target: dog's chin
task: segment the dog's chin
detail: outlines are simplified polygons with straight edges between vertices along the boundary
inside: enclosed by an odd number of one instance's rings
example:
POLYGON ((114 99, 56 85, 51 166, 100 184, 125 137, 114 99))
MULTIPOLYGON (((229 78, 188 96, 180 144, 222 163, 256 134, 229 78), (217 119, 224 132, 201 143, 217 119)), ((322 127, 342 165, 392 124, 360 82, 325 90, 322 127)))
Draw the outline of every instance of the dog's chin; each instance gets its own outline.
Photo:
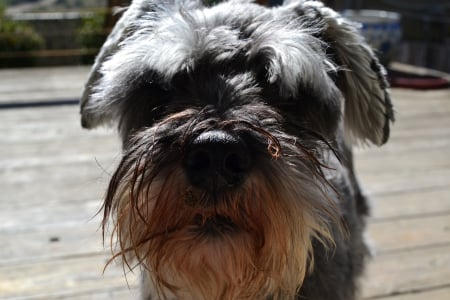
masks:
POLYGON ((195 217, 193 224, 194 231, 199 237, 210 238, 220 238, 224 236, 231 236, 234 234, 238 234, 241 230, 239 227, 230 217, 218 214, 206 217, 206 218, 200 214, 195 217))
POLYGON ((327 221, 315 212, 324 210, 320 203, 311 201, 320 197, 308 184, 301 185, 297 182, 307 182, 307 178, 292 180, 282 174, 275 178, 285 178, 283 184, 261 172, 252 173, 242 184, 227 191, 213 193, 192 186, 181 171, 176 168, 159 176, 140 184, 138 179, 129 181, 121 180, 111 195, 117 215, 114 234, 118 237, 120 248, 116 256, 122 256, 128 265, 132 265, 133 261, 149 270, 149 276, 153 286, 163 295, 175 295, 181 299, 293 299, 310 265, 312 250, 311 239, 316 236, 319 240, 331 240, 327 221))
POLYGON ((205 193, 201 192, 194 196, 197 201, 185 203, 194 210, 192 214, 193 216, 190 226, 194 234, 198 235, 199 238, 216 239, 226 236, 231 236, 239 233, 245 230, 242 226, 242 221, 236 220, 236 215, 239 217, 246 212, 241 209, 238 214, 225 208, 228 205, 233 202, 233 198, 242 193, 238 188, 231 192, 223 191, 216 189, 217 191, 205 193))

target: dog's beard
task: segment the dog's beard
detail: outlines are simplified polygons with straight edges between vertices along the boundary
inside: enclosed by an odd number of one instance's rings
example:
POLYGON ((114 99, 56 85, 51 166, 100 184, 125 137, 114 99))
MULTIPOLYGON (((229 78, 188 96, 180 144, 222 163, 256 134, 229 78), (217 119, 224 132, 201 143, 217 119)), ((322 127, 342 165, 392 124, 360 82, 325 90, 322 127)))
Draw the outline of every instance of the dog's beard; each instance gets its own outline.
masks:
POLYGON ((298 159, 280 158, 269 159, 261 168, 256 167, 241 186, 225 192, 213 193, 198 189, 190 185, 182 168, 177 164, 161 167, 150 150, 138 145, 124 158, 111 182, 105 205, 105 226, 110 212, 115 211, 113 235, 117 237, 119 249, 114 250, 114 257, 120 256, 129 267, 140 265, 147 269, 156 291, 162 299, 171 295, 183 299, 293 299, 304 279, 306 272, 313 266, 312 239, 328 245, 332 244, 330 226, 336 217, 335 204, 327 195, 330 189, 318 173, 298 159))

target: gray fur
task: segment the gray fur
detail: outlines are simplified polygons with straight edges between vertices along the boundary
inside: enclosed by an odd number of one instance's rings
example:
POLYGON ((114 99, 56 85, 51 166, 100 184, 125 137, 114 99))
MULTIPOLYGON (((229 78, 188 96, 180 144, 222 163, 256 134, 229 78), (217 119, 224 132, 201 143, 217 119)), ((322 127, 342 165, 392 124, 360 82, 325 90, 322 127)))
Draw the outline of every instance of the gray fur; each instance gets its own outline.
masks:
MULTIPOLYGON (((294 0, 279 7, 269 9, 246 1, 233 0, 210 7, 205 7, 197 1, 178 1, 134 0, 112 32, 97 58, 86 85, 81 101, 82 124, 86 129, 105 124, 117 125, 123 138, 125 154, 130 143, 137 143, 133 138, 149 128, 155 144, 170 139, 171 147, 161 146, 160 163, 178 161, 173 149, 180 147, 181 141, 207 130, 213 129, 228 120, 249 124, 271 134, 278 140, 286 156, 280 158, 289 165, 295 165, 297 143, 330 168, 323 168, 327 181, 335 188, 339 195, 334 201, 339 204, 338 217, 344 219, 350 235, 345 237, 334 231, 336 249, 332 254, 317 241, 315 251, 315 267, 299 290, 297 299, 322 300, 353 300, 357 293, 357 279, 362 272, 364 260, 368 252, 362 238, 368 207, 354 173, 349 141, 382 145, 389 138, 389 126, 394 118, 384 70, 353 24, 319 2, 294 0), (169 118, 177 113, 194 110, 196 116, 178 120, 169 118)), ((144 299, 156 299, 152 287, 145 285, 150 281, 144 279, 144 299)), ((268 141, 258 136, 254 147, 266 150, 268 141)))
POLYGON ((240 54, 246 62, 251 62, 257 55, 266 54, 267 79, 270 84, 279 81, 280 94, 295 96, 300 84, 309 86, 328 98, 337 92, 328 75, 338 72, 337 86, 345 97, 345 124, 347 136, 364 143, 368 141, 378 145, 384 143, 389 135, 388 124, 393 118, 392 106, 384 77, 384 70, 369 47, 357 32, 356 26, 317 1, 293 2, 288 5, 270 10, 244 1, 232 1, 223 3, 211 8, 204 8, 196 1, 166 1, 167 5, 141 0, 133 3, 118 23, 105 44, 94 65, 81 100, 83 127, 92 128, 118 119, 123 101, 142 76, 150 71, 157 73, 165 82, 169 82, 173 75, 180 71, 195 68, 196 61, 206 53, 214 57, 215 63, 225 63, 240 54), (328 50, 332 52, 334 58, 327 55, 328 50), (127 83, 120 87, 116 82, 127 83))

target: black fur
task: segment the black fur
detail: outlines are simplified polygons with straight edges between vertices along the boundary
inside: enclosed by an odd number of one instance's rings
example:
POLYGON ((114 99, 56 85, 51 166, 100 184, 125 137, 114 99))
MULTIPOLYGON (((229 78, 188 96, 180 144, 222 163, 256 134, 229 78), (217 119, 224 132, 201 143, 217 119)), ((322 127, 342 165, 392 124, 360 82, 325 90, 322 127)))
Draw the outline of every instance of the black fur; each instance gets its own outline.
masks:
MULTIPOLYGON (((130 169, 135 167, 141 159, 153 165, 152 170, 141 175, 153 178, 169 165, 182 168, 187 146, 204 132, 221 130, 244 142, 251 157, 252 168, 245 172, 260 170, 269 176, 276 158, 286 164, 305 166, 312 182, 317 179, 337 208, 328 220, 332 229, 335 247, 328 247, 314 239, 314 268, 298 291, 297 299, 322 300, 351 300, 357 298, 357 282, 369 252, 363 238, 366 217, 369 213, 369 206, 356 179, 350 142, 355 139, 381 144, 387 141, 393 114, 383 68, 349 21, 338 21, 341 16, 317 2, 294 1, 281 7, 269 9, 247 2, 231 1, 208 9, 195 1, 134 1, 117 26, 97 59, 82 99, 82 125, 89 128, 105 123, 117 124, 123 140, 124 157, 111 183, 109 194, 114 194, 130 169)), ((115 205, 111 202, 105 202, 105 218, 115 205)), ((145 299, 155 299, 144 292, 145 299)))

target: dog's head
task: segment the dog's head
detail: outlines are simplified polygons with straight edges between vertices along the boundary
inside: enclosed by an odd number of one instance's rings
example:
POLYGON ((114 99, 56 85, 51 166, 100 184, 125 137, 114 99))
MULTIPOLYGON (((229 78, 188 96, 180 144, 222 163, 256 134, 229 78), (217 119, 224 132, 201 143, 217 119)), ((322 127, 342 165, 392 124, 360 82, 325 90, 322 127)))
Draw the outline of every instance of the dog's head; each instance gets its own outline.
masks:
POLYGON ((211 7, 205 7, 197 1, 175 1, 135 0, 120 19, 98 56, 89 78, 81 103, 82 125, 88 129, 103 124, 117 124, 123 139, 124 155, 110 183, 105 202, 105 224, 111 212, 120 248, 117 253, 129 262, 133 259, 150 271, 155 287, 161 295, 175 294, 185 299, 265 299, 292 298, 300 286, 308 269, 312 264, 312 240, 328 245, 333 243, 332 226, 339 226, 340 215, 335 195, 323 172, 340 138, 383 144, 387 140, 393 115, 383 68, 352 24, 318 2, 294 2, 270 9, 245 1, 230 1, 211 7))

